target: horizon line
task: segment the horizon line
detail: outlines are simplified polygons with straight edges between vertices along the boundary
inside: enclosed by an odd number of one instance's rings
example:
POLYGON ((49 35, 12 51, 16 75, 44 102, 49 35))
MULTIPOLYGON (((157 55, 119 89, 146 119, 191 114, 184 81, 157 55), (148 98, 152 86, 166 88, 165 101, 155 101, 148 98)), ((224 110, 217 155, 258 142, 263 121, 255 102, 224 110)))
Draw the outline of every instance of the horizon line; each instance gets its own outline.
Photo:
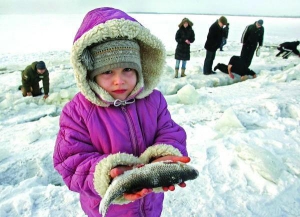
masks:
POLYGON ((276 15, 278 16, 272 15, 257 15, 251 14, 247 15, 243 14, 228 14, 210 13, 194 13, 190 12, 184 13, 164 12, 138 12, 132 11, 134 12, 128 12, 126 13, 139 14, 179 14, 196 15, 215 15, 232 16, 242 16, 257 17, 261 16, 262 17, 274 17, 291 18, 300 18, 300 16, 282 15, 276 15))
MULTIPOLYGON (((229 14, 211 13, 195 13, 191 12, 183 13, 165 12, 146 12, 128 11, 125 13, 134 14, 169 14, 176 15, 174 14, 195 15, 214 15, 233 16, 254 17, 269 17, 288 18, 300 18, 300 16, 282 15, 266 15, 244 14, 229 14)), ((0 11, 0 15, 48 15, 63 15, 74 14, 72 15, 81 14, 85 14, 83 13, 60 13, 1 13, 0 11)))

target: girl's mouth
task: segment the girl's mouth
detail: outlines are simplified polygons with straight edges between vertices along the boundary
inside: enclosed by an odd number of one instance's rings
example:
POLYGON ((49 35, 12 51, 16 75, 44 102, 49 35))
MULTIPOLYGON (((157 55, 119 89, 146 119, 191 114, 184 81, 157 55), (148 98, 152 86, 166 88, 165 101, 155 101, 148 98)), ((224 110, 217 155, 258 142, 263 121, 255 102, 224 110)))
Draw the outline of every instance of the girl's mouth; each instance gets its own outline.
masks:
POLYGON ((120 89, 119 90, 115 90, 112 92, 119 94, 121 94, 127 91, 124 89, 120 89))

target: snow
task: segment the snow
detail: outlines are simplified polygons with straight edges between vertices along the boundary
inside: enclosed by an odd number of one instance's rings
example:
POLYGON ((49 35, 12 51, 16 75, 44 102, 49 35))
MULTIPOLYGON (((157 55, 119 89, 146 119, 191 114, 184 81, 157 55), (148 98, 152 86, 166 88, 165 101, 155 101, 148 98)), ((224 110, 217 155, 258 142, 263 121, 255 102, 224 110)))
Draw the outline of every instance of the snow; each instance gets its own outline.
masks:
MULTIPOLYGON (((157 88, 165 95, 173 119, 187 131, 187 147, 191 160, 190 165, 199 170, 199 176, 196 180, 188 181, 186 189, 177 187, 175 191, 166 193, 162 217, 201 216, 300 216, 300 72, 300 58, 292 54, 287 60, 275 57, 277 45, 285 41, 299 40, 296 33, 300 26, 300 18, 264 17, 265 38, 260 57, 254 57, 251 67, 258 74, 257 78, 239 82, 238 74, 233 81, 229 76, 218 71, 216 75, 203 76, 202 71, 205 54, 203 47, 209 27, 219 16, 197 15, 131 14, 164 41, 168 52, 164 74, 157 88), (178 24, 184 16, 193 20, 196 40, 192 45, 191 61, 187 63, 186 77, 174 79, 174 52, 176 44, 174 39, 178 24)), ((59 116, 63 107, 78 91, 71 66, 69 62, 71 43, 84 15, 0 15, 1 36, 0 71, 0 211, 0 217, 73 216, 85 216, 80 206, 78 194, 68 190, 61 178, 53 168, 52 156, 58 128, 59 116), (45 60, 50 74, 50 96, 46 101, 41 97, 29 97, 23 98, 17 89, 20 84, 20 70, 35 60, 45 60), (42 37, 22 35, 31 25, 35 28, 40 28, 42 37), (26 21, 19 25, 19 19, 26 21), (8 21, 16 25, 6 25, 8 21)), ((228 16, 230 27, 228 42, 222 53, 218 51, 214 63, 227 63, 232 55, 239 55, 241 50, 240 37, 246 25, 253 23, 261 17, 250 17, 228 16)))

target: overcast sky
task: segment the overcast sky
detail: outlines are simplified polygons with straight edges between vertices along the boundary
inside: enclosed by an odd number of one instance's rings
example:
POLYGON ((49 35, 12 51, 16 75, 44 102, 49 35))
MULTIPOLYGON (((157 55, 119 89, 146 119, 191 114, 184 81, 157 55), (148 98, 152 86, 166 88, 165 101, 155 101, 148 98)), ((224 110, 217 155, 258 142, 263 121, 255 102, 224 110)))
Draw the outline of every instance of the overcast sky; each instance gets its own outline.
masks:
POLYGON ((128 12, 146 12, 169 13, 188 13, 238 15, 281 16, 296 16, 300 17, 300 0, 284 0, 284 4, 282 0, 213 0, 215 1, 207 0, 153 0, 149 1, 139 0, 1 0, 0 7, 0 14, 13 14, 56 13, 81 13, 85 14, 89 10, 99 7, 108 6, 118 8, 128 12))

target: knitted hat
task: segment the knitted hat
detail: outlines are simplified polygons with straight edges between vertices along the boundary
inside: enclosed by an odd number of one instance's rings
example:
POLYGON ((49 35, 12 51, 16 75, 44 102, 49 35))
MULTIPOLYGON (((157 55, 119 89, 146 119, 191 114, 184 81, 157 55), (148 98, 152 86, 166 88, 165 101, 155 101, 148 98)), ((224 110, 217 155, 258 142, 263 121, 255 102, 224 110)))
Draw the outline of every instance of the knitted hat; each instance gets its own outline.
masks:
POLYGON ((261 26, 263 25, 263 19, 262 21, 261 19, 256 22, 261 26))
POLYGON ((44 62, 42 61, 40 61, 36 64, 36 68, 39 69, 46 69, 46 66, 44 62))
POLYGON ((223 16, 222 15, 219 19, 219 20, 223 25, 227 25, 227 18, 223 16))
POLYGON ((89 74, 90 79, 93 80, 95 76, 102 73, 115 68, 131 68, 136 70, 141 76, 142 70, 140 56, 140 48, 137 42, 132 40, 128 40, 113 40, 101 43, 98 44, 89 49, 91 56, 87 55, 87 52, 83 53, 82 57, 81 57, 84 64, 91 71, 89 74))

